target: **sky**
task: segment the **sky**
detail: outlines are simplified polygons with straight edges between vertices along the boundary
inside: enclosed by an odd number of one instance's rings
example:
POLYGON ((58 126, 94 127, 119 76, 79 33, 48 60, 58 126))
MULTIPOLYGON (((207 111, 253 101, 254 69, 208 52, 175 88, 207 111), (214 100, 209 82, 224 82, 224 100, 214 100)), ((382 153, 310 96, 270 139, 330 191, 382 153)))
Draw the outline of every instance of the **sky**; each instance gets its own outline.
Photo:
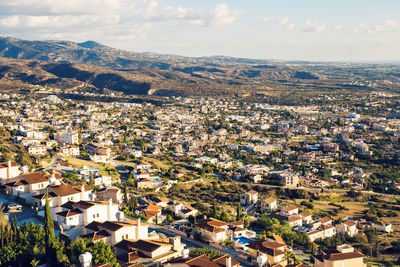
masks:
POLYGON ((199 0, 21 0, 0 0, 0 35, 32 40, 67 40, 79 42, 92 40, 117 48, 139 52, 151 52, 192 56, 206 56, 221 55, 265 59, 321 61, 400 61, 400 0, 227 0, 223 1, 199 0))

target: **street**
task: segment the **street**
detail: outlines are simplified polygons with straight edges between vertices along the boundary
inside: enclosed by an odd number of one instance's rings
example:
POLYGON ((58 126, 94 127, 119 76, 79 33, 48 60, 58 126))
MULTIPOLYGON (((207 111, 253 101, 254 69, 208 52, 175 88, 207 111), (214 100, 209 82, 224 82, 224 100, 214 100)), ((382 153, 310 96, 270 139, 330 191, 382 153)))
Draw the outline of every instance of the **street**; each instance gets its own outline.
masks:
MULTIPOLYGON (((238 261, 240 262, 241 266, 248 266, 249 262, 245 259, 242 258, 236 250, 232 248, 223 250, 221 250, 207 244, 202 243, 196 240, 183 236, 181 236, 181 242, 185 244, 186 244, 186 248, 201 248, 205 247, 219 251, 224 254, 229 254, 233 257, 238 261)), ((152 225, 148 228, 157 232, 165 234, 168 237, 172 237, 177 236, 179 235, 169 230, 164 229, 162 226, 154 225, 152 225)))

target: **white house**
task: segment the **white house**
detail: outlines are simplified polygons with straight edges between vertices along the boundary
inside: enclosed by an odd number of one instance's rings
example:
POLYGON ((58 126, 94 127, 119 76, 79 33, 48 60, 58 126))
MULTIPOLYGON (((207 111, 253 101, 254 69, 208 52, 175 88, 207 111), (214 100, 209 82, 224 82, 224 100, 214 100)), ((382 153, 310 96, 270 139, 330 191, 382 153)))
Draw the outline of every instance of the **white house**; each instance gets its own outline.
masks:
MULTIPOLYGON (((49 194, 48 198, 50 207, 59 207, 68 202, 71 201, 77 202, 83 200, 91 200, 92 192, 92 188, 87 185, 78 186, 74 187, 66 184, 60 183, 60 184, 49 186, 49 194)), ((34 205, 39 208, 44 208, 46 198, 45 194, 42 194, 33 196, 34 205)))
POLYGON ((384 232, 388 232, 388 233, 392 232, 392 224, 384 223, 380 222, 376 222, 371 224, 371 228, 376 230, 379 231, 384 232))
POLYGON ((210 237, 210 241, 217 242, 222 241, 228 238, 228 232, 227 234, 228 227, 228 223, 212 218, 208 218, 210 219, 204 219, 197 222, 195 226, 197 230, 201 232, 202 237, 208 236, 210 237))
POLYGON ((240 203, 244 205, 255 204, 257 202, 258 198, 258 192, 254 191, 255 190, 251 190, 248 192, 244 193, 240 195, 240 203))
POLYGON ((270 197, 268 198, 260 201, 260 206, 261 210, 265 212, 269 212, 273 211, 277 209, 277 199, 273 198, 274 197, 270 197))
POLYGON ((3 184, 3 181, 16 177, 21 173, 19 169, 20 167, 20 165, 15 162, 11 161, 7 161, 7 162, 0 163, 0 183, 3 184))
POLYGON ((341 224, 336 225, 336 232, 342 235, 354 236, 358 233, 357 224, 355 221, 349 220, 348 221, 340 223, 341 224))
POLYGON ((73 156, 78 156, 80 155, 80 151, 79 146, 73 145, 63 145, 65 146, 60 146, 60 152, 66 156, 70 156, 75 157, 73 156))
POLYGON ((112 203, 112 199, 110 197, 109 201, 90 201, 68 202, 61 206, 62 207, 54 208, 63 210, 55 213, 56 217, 55 220, 65 229, 86 225, 94 221, 114 221, 123 216, 122 212, 120 212, 118 208, 118 204, 112 203))
POLYGON ((57 133, 55 136, 55 140, 60 144, 78 144, 79 142, 79 137, 77 133, 65 132, 61 133, 57 133))
POLYGON ((124 240, 129 240, 148 239, 148 225, 140 222, 142 220, 138 219, 136 220, 113 221, 109 221, 101 222, 95 221, 85 226, 85 234, 80 237, 83 238, 90 238, 94 241, 104 240, 106 244, 114 245, 124 240))

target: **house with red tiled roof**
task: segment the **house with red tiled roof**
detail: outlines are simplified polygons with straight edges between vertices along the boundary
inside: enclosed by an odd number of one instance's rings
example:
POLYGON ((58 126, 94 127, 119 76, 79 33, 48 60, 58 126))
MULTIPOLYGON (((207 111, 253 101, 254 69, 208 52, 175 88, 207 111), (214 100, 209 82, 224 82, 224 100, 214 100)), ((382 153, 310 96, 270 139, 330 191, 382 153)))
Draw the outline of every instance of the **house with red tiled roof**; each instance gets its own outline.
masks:
POLYGON ((285 265, 286 261, 284 259, 284 255, 285 251, 287 248, 285 244, 283 243, 278 242, 272 239, 260 239, 253 241, 250 242, 245 246, 249 248, 249 252, 253 259, 254 260, 256 260, 259 255, 263 255, 267 257, 267 262, 271 265, 278 264, 282 264, 282 266, 287 266, 285 265))
MULTIPOLYGON (((85 185, 73 187, 69 185, 62 183, 57 184, 48 186, 49 198, 49 204, 51 208, 55 207, 59 207, 66 203, 70 201, 77 202, 83 200, 90 200, 92 193, 93 189, 89 186, 85 185)), ((46 198, 45 193, 33 196, 33 202, 36 207, 43 209, 45 205, 46 198)))
POLYGON ((246 192, 240 195, 240 203, 244 205, 246 205, 255 204, 258 200, 258 192, 253 190, 248 191, 250 192, 246 192))
POLYGON ((315 260, 314 267, 325 267, 346 266, 353 266, 362 267, 366 266, 364 262, 365 255, 357 251, 350 245, 345 244, 339 246, 328 248, 323 250, 321 254, 314 256, 315 260))
POLYGON ((336 225, 336 230, 338 234, 351 236, 351 237, 356 235, 358 232, 357 224, 356 222, 352 220, 347 220, 349 221, 343 222, 341 223, 336 225))
POLYGON ((2 181, 6 181, 9 179, 19 176, 21 172, 20 171, 20 165, 17 163, 13 161, 6 161, 8 162, 4 162, 0 163, 0 183, 3 184, 5 183, 2 181))
POLYGON ((317 229, 306 233, 307 237, 313 242, 318 239, 323 239, 334 236, 336 233, 336 229, 334 226, 330 225, 322 225, 317 229))
POLYGON ((82 200, 78 202, 68 202, 61 206, 61 210, 55 213, 56 217, 52 219, 57 221, 59 225, 65 229, 68 229, 80 226, 86 225, 94 221, 115 221, 123 217, 123 213, 119 211, 119 205, 115 203, 112 203, 112 199, 109 199, 109 201, 86 201, 82 200))
POLYGON ((208 236, 210 237, 210 241, 215 242, 223 241, 224 240, 228 238, 228 228, 229 224, 225 222, 212 218, 206 218, 199 221, 195 224, 196 230, 200 231, 200 232, 203 237, 208 236))
POLYGON ((89 238, 96 242, 96 241, 103 240, 107 244, 114 245, 124 240, 131 240, 148 239, 148 225, 141 222, 140 218, 136 220, 103 221, 105 222, 97 221, 93 221, 85 226, 81 238, 89 238), (109 235, 105 235, 106 232, 109 235))
POLYGON ((240 263, 234 258, 228 254, 225 254, 212 259, 209 258, 205 255, 201 255, 193 257, 185 256, 181 257, 162 263, 162 267, 179 267, 183 266, 192 267, 204 266, 211 267, 239 267, 240 263))
POLYGON ((160 223, 164 221, 166 216, 162 215, 162 207, 152 204, 147 205, 149 206, 144 206, 138 207, 135 209, 135 213, 139 215, 143 215, 148 218, 148 222, 151 223, 160 223))
MULTIPOLYGON (((59 181, 62 179, 61 175, 57 173, 53 174, 47 174, 40 172, 33 172, 35 173, 24 174, 8 180, 4 185, 6 190, 9 195, 20 196, 24 194, 28 194, 32 195, 44 193, 47 187, 52 183, 59 181)), ((27 199, 28 202, 31 202, 30 199, 27 199)))
POLYGON ((167 261, 179 257, 184 249, 186 245, 181 242, 181 236, 176 236, 176 237, 156 239, 141 239, 137 240, 127 239, 121 241, 114 246, 117 250, 117 257, 120 258, 123 256, 131 253, 137 251, 141 257, 128 262, 133 263, 139 261, 149 264, 153 263, 167 261))

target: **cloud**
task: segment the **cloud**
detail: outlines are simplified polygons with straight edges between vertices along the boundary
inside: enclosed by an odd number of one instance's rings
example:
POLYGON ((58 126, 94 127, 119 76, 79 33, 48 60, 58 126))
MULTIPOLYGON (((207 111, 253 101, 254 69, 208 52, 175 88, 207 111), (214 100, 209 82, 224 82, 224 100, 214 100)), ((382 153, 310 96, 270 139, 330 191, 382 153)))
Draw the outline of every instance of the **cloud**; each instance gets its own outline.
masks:
POLYGON ((312 19, 307 19, 306 22, 307 27, 306 28, 304 31, 309 32, 320 32, 324 31, 327 27, 327 24, 325 23, 320 23, 316 21, 310 20, 312 19))
POLYGON ((295 26, 296 25, 292 23, 288 25, 287 26, 285 29, 285 31, 288 31, 286 32, 294 30, 295 26))
POLYGON ((284 25, 288 24, 290 19, 289 17, 285 17, 279 20, 278 21, 279 24, 284 25))
POLYGON ((343 25, 339 25, 335 24, 333 26, 332 24, 332 29, 336 31, 343 29, 343 25))
POLYGON ((227 4, 218 4, 215 8, 209 20, 206 24, 207 25, 216 26, 220 26, 225 24, 229 24, 233 23, 242 12, 241 12, 237 10, 230 10, 227 4))
POLYGON ((53 39, 63 38, 71 39, 67 36, 83 36, 82 31, 88 35, 83 39, 103 37, 105 33, 110 38, 118 40, 131 40, 137 38, 143 38, 154 23, 172 22, 189 25, 208 27, 217 27, 235 22, 242 13, 238 10, 233 10, 226 4, 217 4, 214 9, 201 10, 179 6, 164 6, 160 0, 67 0, 63 1, 57 0, 0 0, 0 31, 14 34, 20 32, 25 32, 32 38, 46 38, 53 37, 53 39))
POLYGON ((400 22, 399 22, 395 20, 386 20, 381 23, 373 25, 369 25, 365 23, 359 23, 356 27, 352 29, 351 33, 355 34, 360 33, 366 33, 370 34, 385 33, 397 31, 400 27, 400 22))

